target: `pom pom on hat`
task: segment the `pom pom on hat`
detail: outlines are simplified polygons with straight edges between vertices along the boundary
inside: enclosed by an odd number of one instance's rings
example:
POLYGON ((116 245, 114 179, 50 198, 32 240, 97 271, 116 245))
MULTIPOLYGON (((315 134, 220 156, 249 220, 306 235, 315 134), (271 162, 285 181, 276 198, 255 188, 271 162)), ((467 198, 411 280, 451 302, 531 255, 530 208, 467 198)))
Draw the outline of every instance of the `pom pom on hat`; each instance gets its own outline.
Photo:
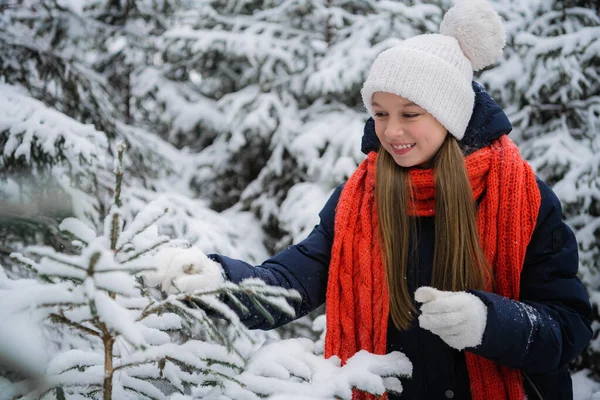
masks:
POLYGON ((500 56, 505 45, 505 32, 501 19, 487 0, 458 0, 455 5, 446 13, 440 26, 440 33, 457 39, 463 52, 470 60, 474 71, 482 69, 492 64, 500 56))
POLYGON ((370 115, 373 116, 372 97, 375 92, 383 92, 392 93, 410 100, 424 109, 437 119, 458 140, 462 139, 472 114, 475 96, 471 84, 474 70, 482 69, 493 63, 497 57, 501 55, 505 42, 505 34, 501 19, 488 2, 488 0, 456 0, 457 4, 447 12, 440 26, 441 34, 423 34, 405 40, 398 45, 382 52, 375 60, 361 91, 363 102, 370 115))

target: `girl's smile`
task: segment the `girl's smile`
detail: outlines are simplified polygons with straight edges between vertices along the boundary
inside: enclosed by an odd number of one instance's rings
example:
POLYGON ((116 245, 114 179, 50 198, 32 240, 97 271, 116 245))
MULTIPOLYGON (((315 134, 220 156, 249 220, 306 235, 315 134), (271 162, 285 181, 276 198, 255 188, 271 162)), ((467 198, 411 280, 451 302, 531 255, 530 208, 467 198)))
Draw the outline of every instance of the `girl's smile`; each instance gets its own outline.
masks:
POLYGON ((413 149, 416 144, 417 143, 400 144, 396 144, 390 143, 390 144, 393 149, 394 154, 401 155, 403 155, 407 153, 411 150, 413 149))

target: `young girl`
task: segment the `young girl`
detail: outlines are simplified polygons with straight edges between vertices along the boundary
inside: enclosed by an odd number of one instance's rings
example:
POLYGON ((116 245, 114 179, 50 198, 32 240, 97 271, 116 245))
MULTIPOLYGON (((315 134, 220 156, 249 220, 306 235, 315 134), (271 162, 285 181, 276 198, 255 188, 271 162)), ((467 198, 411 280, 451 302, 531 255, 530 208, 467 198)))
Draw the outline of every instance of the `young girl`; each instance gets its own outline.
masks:
MULTIPOLYGON (((504 47, 504 31, 499 17, 485 1, 465 1, 449 10, 441 25, 441 34, 419 35, 377 56, 362 90, 364 104, 372 118, 367 123, 362 147, 367 157, 345 184, 337 188, 320 214, 321 222, 306 239, 257 266, 218 255, 205 256, 198 250, 168 249, 159 254, 161 267, 148 281, 169 290, 173 282, 185 292, 222 279, 221 274, 233 282, 256 276, 270 284, 298 290, 304 299, 296 308, 298 318, 325 303, 327 316, 326 356, 337 355, 344 361, 363 348, 375 354, 401 350, 413 363, 413 378, 404 381, 401 399, 573 399, 568 363, 579 355, 591 337, 590 321, 591 309, 584 287, 577 278, 578 256, 574 235, 562 221, 560 203, 549 187, 537 178, 506 134, 512 129, 505 115, 481 87, 471 83, 473 72, 492 63, 504 47), (183 260, 189 259, 189 252, 197 252, 197 262, 184 274, 183 260)), ((285 324, 291 319, 274 311, 276 323, 271 325, 256 311, 242 320, 250 328, 270 329, 285 324)))

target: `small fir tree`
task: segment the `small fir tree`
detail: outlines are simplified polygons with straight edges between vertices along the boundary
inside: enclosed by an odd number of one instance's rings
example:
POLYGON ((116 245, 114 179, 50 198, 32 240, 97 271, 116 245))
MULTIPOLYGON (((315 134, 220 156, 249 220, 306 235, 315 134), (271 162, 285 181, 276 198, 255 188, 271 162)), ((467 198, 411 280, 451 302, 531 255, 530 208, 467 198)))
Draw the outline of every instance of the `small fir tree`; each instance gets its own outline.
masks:
MULTIPOLYGON (((27 249, 28 257, 15 252, 13 259, 29 268, 38 280, 28 285, 28 297, 20 302, 0 301, 0 309, 5 313, 7 307, 15 312, 28 306, 41 311, 59 334, 53 337, 63 341, 50 359, 42 381, 0 382, 1 392, 15 399, 44 398, 150 399, 183 398, 190 392, 192 398, 256 399, 270 395, 281 396, 286 393, 326 394, 334 391, 339 398, 350 399, 352 386, 380 394, 386 389, 400 391, 401 385, 393 375, 410 375, 410 363, 400 353, 384 356, 358 355, 342 367, 337 359, 325 360, 314 354, 314 345, 309 341, 294 340, 266 346, 248 358, 235 342, 247 336, 238 316, 221 299, 245 313, 246 307, 237 299, 242 294, 251 300, 257 311, 272 319, 267 307, 274 307, 293 316, 294 310, 285 300, 299 300, 299 293, 265 285, 261 280, 249 279, 239 284, 225 283, 190 293, 178 293, 167 296, 148 290, 136 276, 152 267, 151 252, 169 243, 168 238, 159 234, 154 225, 167 211, 160 201, 150 204, 129 222, 125 221, 121 196, 124 146, 120 144, 115 171, 116 181, 112 206, 104 222, 104 233, 99 236, 81 220, 69 218, 61 222, 60 229, 73 238, 78 251, 74 254, 59 253, 49 247, 32 246, 27 249), (227 336, 205 310, 217 313, 230 323, 227 336), (339 375, 334 383, 322 384, 330 374, 339 375)), ((11 286, 6 275, 1 275, 0 289, 11 286)), ((18 296, 8 290, 2 295, 14 300, 18 296)))

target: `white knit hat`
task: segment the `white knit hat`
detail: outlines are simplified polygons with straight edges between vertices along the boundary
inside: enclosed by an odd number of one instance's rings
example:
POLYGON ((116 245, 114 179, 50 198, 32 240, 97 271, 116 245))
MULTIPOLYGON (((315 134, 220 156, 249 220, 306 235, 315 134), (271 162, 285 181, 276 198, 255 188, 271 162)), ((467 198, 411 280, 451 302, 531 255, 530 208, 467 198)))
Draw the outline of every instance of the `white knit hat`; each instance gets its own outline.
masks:
POLYGON ((379 54, 372 66, 361 92, 364 104, 371 116, 373 116, 372 99, 373 94, 378 91, 392 93, 408 99, 429 112, 457 139, 462 139, 472 114, 474 103, 474 94, 471 84, 474 70, 482 69, 491 64, 501 55, 505 42, 504 28, 500 19, 487 0, 459 0, 445 15, 440 27, 441 34, 424 34, 405 40, 400 44, 379 54))

